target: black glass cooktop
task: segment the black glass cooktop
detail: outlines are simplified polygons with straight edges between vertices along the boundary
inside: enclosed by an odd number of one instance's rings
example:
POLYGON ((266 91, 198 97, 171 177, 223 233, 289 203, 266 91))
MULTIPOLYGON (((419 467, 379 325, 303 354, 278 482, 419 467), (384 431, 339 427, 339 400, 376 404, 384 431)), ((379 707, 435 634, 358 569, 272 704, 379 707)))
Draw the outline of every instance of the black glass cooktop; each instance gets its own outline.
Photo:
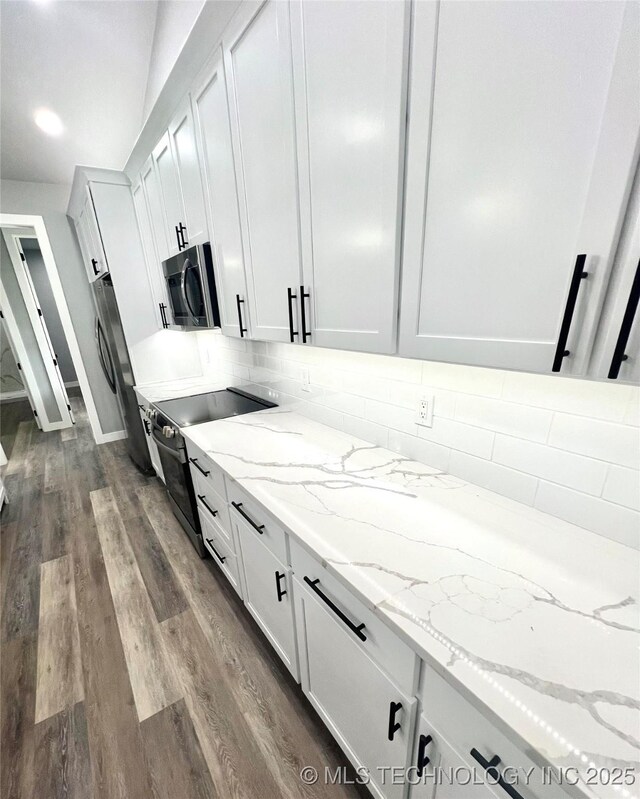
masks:
POLYGON ((275 403, 260 399, 248 393, 236 388, 228 388, 223 390, 163 401, 154 403, 155 408, 180 428, 262 410, 266 408, 276 407, 275 403))

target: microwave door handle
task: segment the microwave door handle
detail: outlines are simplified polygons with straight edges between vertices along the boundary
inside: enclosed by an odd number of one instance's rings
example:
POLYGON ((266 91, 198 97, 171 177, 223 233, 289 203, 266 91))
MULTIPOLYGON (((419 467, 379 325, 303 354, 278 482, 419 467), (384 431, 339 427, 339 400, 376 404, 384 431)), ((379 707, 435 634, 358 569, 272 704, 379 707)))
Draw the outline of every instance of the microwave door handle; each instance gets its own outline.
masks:
POLYGON ((196 268, 194 264, 193 265, 187 257, 181 271, 181 282, 180 280, 181 293, 187 310, 192 320, 196 324, 198 324, 198 320, 190 304, 186 289, 186 277, 189 269, 196 268))

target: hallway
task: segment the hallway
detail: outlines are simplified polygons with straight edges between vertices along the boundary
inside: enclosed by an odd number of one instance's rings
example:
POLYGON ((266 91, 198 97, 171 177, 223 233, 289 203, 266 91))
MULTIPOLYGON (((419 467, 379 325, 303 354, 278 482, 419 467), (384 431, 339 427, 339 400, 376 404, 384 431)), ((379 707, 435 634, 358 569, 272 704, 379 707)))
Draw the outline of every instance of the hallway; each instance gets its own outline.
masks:
POLYGON ((200 560, 172 515, 162 487, 156 479, 140 476, 127 457, 124 441, 95 447, 81 399, 72 399, 76 428, 43 434, 32 421, 19 421, 5 477, 9 500, 1 515, 2 761, 0 793, 5 799, 111 797, 146 799, 313 797, 348 797, 359 795, 355 788, 303 784, 298 773, 303 766, 314 766, 319 772, 347 765, 346 759, 224 579, 210 562, 200 560))

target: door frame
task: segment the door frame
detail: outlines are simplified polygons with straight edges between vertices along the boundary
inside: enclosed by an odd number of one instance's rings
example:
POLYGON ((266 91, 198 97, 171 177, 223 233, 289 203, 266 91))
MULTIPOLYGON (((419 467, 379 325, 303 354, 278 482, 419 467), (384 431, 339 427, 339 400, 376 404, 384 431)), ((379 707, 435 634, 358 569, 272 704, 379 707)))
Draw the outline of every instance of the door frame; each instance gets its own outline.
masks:
POLYGON ((102 430, 97 410, 71 318, 69 310, 43 217, 35 215, 0 213, 0 227, 30 227, 34 229, 39 245, 68 346, 89 419, 94 439, 97 444, 107 443, 124 437, 123 431, 105 434, 102 430))

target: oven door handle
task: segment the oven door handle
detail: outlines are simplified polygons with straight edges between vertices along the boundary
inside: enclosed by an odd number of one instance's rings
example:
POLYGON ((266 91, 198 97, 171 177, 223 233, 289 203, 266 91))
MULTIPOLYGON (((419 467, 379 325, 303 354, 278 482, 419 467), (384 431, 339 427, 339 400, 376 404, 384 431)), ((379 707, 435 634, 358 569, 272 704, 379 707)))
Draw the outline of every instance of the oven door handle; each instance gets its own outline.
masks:
POLYGON ((160 440, 156 434, 156 429, 155 425, 152 430, 152 436, 157 446, 161 448, 181 463, 185 463, 186 459, 184 455, 184 450, 177 450, 170 447, 160 440))

